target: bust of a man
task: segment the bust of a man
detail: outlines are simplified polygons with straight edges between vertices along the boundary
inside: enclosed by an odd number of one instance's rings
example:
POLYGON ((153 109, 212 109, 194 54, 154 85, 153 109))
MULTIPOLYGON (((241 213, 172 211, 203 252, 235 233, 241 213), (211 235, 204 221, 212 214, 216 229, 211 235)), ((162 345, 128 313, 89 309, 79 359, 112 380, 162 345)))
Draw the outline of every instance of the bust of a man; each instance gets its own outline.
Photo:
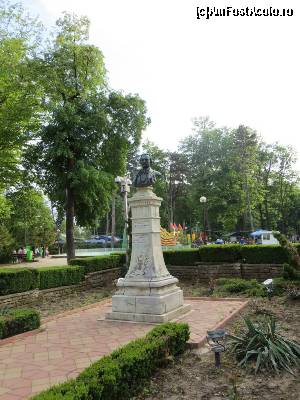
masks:
POLYGON ((134 179, 133 184, 134 187, 144 187, 151 186, 153 185, 155 181, 157 176, 161 176, 159 172, 155 171, 150 168, 151 158, 149 154, 146 153, 141 155, 140 159, 140 163, 142 167, 142 169, 138 171, 137 175, 134 179))

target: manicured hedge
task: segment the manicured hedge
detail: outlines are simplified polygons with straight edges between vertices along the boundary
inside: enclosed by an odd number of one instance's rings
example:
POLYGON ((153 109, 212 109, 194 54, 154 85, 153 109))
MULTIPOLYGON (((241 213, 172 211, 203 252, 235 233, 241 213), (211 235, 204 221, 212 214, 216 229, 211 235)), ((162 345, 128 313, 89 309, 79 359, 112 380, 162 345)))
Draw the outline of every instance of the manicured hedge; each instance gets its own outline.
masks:
POLYGON ((200 261, 199 250, 197 249, 186 249, 182 250, 167 250, 163 252, 164 259, 166 265, 194 265, 195 263, 200 261))
POLYGON ((28 291, 39 287, 39 274, 37 270, 25 268, 0 268, 0 295, 5 295, 22 292, 28 291))
POLYGON ((38 268, 37 270, 39 274, 40 279, 39 280, 39 289, 45 289, 63 286, 76 285, 80 283, 84 278, 84 268, 80 266, 52 266, 54 267, 42 268, 38 268))
POLYGON ((189 328, 187 324, 167 323, 156 327, 143 338, 133 341, 96 362, 86 369, 75 379, 54 387, 33 397, 34 400, 113 400, 126 400, 130 399, 142 389, 145 383, 158 368, 167 363, 170 357, 178 354, 184 351, 186 342, 189 338, 189 328))
POLYGON ((28 309, 18 309, 14 310, 9 310, 8 312, 1 314, 0 312, 0 340, 17 334, 36 329, 40 326, 40 317, 38 312, 34 310, 28 309))
POLYGON ((199 248, 200 261, 207 262, 238 262, 241 258, 241 245, 234 245, 236 244, 231 245, 204 245, 199 248))
POLYGON ((74 285, 79 284, 84 278, 84 268, 77 266, 57 266, 55 267, 39 268, 35 269, 31 268, 6 268, 0 269, 0 296, 9 294, 25 292, 36 288, 45 289, 56 287, 74 285))
POLYGON ((252 264, 281 264, 287 262, 288 260, 287 254, 285 249, 278 245, 244 245, 234 244, 232 245, 212 245, 202 246, 199 248, 200 260, 204 262, 240 262, 252 264))
POLYGON ((120 254, 115 254, 99 256, 92 257, 76 258, 71 260, 70 264, 84 267, 84 272, 85 274, 89 273, 113 268, 120 267, 125 263, 126 258, 125 254, 118 253, 120 254))
POLYGON ((255 264, 282 264, 286 262, 288 258, 286 250, 280 246, 276 245, 250 245, 248 246, 241 246, 241 261, 246 263, 255 264))

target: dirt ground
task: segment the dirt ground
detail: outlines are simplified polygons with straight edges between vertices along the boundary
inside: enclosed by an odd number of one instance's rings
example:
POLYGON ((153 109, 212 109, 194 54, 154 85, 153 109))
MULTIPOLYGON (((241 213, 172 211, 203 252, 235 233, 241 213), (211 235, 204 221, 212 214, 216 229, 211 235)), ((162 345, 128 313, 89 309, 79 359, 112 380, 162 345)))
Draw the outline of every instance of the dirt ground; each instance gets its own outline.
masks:
POLYGON ((116 289, 113 287, 100 288, 83 291, 77 291, 73 293, 60 297, 53 299, 45 299, 42 301, 40 300, 30 305, 30 308, 33 308, 40 312, 41 318, 45 318, 49 316, 61 313, 65 311, 70 310, 84 306, 90 304, 95 303, 103 299, 111 296, 116 289))
MULTIPOLYGON (((164 399, 173 400, 257 400, 300 400, 300 379, 299 372, 295 371, 296 377, 284 372, 280 375, 265 373, 254 374, 252 370, 246 370, 238 367, 233 356, 225 352, 222 356, 222 365, 220 369, 214 368, 214 355, 206 348, 187 352, 179 358, 175 360, 167 367, 159 371, 153 378, 148 386, 144 388, 144 393, 136 398, 136 400, 160 400, 164 399)), ((283 298, 273 298, 270 303, 267 299, 253 300, 243 314, 255 318, 262 312, 266 312, 275 316, 282 334, 299 341, 300 337, 300 301, 287 301, 283 298)), ((238 319, 225 329, 230 333, 235 333, 243 324, 242 319, 238 319)))

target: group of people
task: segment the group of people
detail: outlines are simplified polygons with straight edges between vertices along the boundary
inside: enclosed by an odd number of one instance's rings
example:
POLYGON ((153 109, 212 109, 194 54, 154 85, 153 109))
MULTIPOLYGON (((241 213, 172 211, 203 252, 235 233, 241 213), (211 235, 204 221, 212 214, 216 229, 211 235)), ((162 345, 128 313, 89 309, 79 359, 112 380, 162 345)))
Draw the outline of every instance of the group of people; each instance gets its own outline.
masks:
POLYGON ((30 259, 34 260, 34 258, 43 257, 47 257, 49 254, 48 246, 39 246, 35 247, 29 246, 31 247, 20 247, 17 251, 16 248, 13 252, 13 258, 16 262, 20 262, 25 260, 27 256, 28 250, 32 252, 32 258, 30 259))

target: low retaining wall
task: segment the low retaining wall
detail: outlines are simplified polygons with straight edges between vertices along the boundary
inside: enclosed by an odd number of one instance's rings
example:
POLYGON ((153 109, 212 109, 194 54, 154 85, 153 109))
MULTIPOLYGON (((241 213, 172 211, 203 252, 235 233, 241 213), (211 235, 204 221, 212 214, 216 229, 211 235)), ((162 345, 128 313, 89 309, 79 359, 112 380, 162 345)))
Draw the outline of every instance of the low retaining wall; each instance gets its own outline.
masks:
MULTIPOLYGON (((195 283, 200 282, 207 283, 210 279, 225 278, 236 278, 255 279, 262 281, 268 278, 278 277, 282 274, 283 266, 272 264, 249 264, 233 263, 219 264, 197 263, 197 265, 191 266, 167 266, 169 272, 180 280, 185 281, 189 281, 195 283)), ((36 289, 31 291, 23 292, 0 297, 0 307, 13 307, 27 305, 33 302, 45 299, 58 298, 77 291, 108 286, 111 286, 113 282, 121 276, 121 268, 115 268, 106 270, 94 272, 86 275, 84 280, 81 284, 41 290, 36 289)))
POLYGON ((268 278, 273 278, 281 276, 283 270, 283 266, 278 264, 251 264, 231 263, 218 264, 198 263, 193 266, 167 266, 169 272, 180 280, 196 282, 207 282, 212 278, 216 279, 219 278, 232 278, 255 279, 262 281, 268 278))
POLYGON ((113 281, 121 276, 121 268, 116 268, 112 269, 99 271, 85 275, 85 279, 82 283, 78 285, 66 286, 41 290, 37 289, 25 292, 12 294, 4 296, 0 296, 0 307, 14 307, 28 305, 34 302, 44 299, 52 299, 59 298, 74 292, 93 288, 111 286, 113 281))

